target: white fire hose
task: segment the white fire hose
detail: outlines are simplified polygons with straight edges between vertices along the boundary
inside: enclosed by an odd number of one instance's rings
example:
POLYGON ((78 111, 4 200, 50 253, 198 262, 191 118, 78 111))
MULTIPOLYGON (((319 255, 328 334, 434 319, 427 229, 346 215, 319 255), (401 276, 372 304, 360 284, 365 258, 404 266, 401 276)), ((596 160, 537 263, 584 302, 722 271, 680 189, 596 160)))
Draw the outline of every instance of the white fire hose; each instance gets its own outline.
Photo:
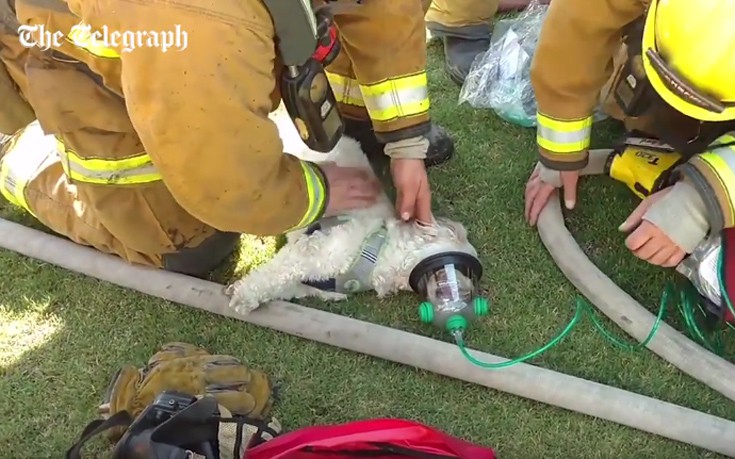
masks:
MULTIPOLYGON (((526 364, 519 364, 497 371, 483 370, 458 357, 458 350, 454 344, 286 302, 273 302, 244 317, 231 309, 222 285, 182 275, 129 264, 120 259, 51 235, 0 219, 0 247, 66 269, 173 302, 229 317, 303 338, 421 369, 617 423, 729 456, 735 457, 735 422, 609 386, 526 364)), ((560 209, 550 206, 541 219, 546 242, 568 244, 569 240, 558 234, 559 223, 564 230, 560 209)), ((675 338, 667 338, 672 332, 663 331, 650 346, 659 349, 680 342, 675 338)), ((629 318, 617 317, 618 323, 630 320, 636 330, 649 330, 638 312, 629 318)), ((724 369, 708 378, 709 383, 724 387, 726 382, 735 380, 727 377, 724 369), (718 385, 715 380, 719 377, 724 378, 718 385)), ((472 350, 481 359, 494 364, 508 359, 472 350)), ((681 349, 697 352, 696 348, 683 342, 673 352, 681 349)), ((567 249, 565 258, 584 256, 567 249)), ((706 365, 692 358, 691 365, 709 369, 706 365)), ((707 362, 714 368, 717 361, 710 358, 707 362)), ((599 295, 586 292, 592 298, 599 301, 599 295)))
MULTIPOLYGON (((639 342, 643 342, 651 331, 656 321, 656 317, 637 301, 621 289, 593 264, 579 247, 574 238, 566 228, 559 199, 552 199, 539 217, 538 230, 542 241, 558 266, 572 284, 604 314, 639 342)), ((735 401, 735 366, 700 346, 662 321, 652 340, 646 345, 649 349, 682 371, 720 393, 731 400, 735 401)), ((604 164, 611 150, 591 150, 590 155, 590 162, 582 175, 599 175, 604 173, 604 164)))

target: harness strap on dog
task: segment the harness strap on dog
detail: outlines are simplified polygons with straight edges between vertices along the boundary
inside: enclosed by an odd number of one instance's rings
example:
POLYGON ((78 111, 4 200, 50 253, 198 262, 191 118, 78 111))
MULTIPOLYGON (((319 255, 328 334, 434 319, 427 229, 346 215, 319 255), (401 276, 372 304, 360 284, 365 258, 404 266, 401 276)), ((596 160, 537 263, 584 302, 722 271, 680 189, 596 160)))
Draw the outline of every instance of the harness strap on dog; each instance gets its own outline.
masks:
POLYGON ((336 278, 335 287, 336 293, 353 293, 367 291, 371 289, 371 277, 381 250, 385 242, 387 231, 385 227, 381 227, 366 238, 362 245, 360 253, 350 268, 343 274, 336 278))
MULTIPOLYGON (((324 291, 340 293, 354 293, 367 291, 371 289, 371 277, 387 235, 387 229, 383 226, 369 235, 363 242, 360 253, 347 271, 337 277, 318 281, 306 281, 305 284, 324 291)), ((316 223, 307 229, 306 234, 310 235, 317 231, 328 233, 329 229, 343 224, 346 220, 339 217, 331 217, 316 223)))

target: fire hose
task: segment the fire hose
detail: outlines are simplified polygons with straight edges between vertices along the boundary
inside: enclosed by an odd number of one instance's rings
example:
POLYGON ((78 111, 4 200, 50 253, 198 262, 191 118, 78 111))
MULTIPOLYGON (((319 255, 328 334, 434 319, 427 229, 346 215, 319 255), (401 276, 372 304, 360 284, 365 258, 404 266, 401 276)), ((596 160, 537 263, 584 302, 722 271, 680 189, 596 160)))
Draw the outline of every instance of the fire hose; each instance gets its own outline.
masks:
MULTIPOLYGON (((604 314, 619 326, 628 334, 639 342, 646 342, 646 347, 685 373, 720 393, 731 400, 735 401, 735 365, 701 347, 667 324, 661 322, 654 336, 647 339, 656 322, 656 317, 637 301, 621 289, 592 263, 580 248, 566 227, 559 199, 552 199, 540 215, 538 223, 538 230, 543 243, 560 269, 575 287, 604 314)), ((590 163, 581 174, 585 175, 600 175, 604 173, 604 164, 612 150, 591 150, 590 155, 590 163)))
MULTIPOLYGON (((229 307, 229 299, 225 294, 223 285, 183 275, 130 264, 119 258, 19 224, 0 219, 0 247, 7 250, 126 288, 173 302, 325 344, 398 363, 610 421, 733 457, 735 453, 735 422, 635 393, 527 364, 520 363, 499 371, 487 371, 455 356, 457 350, 454 344, 286 302, 272 302, 245 316, 240 315, 229 307)), ((563 227, 560 210, 549 206, 542 219, 544 238, 562 248, 574 240, 570 237, 559 236, 559 223, 563 227)), ((680 341, 669 330, 663 330, 650 345, 656 349, 680 341)), ((639 330, 647 332, 644 313, 639 312, 630 319, 621 313, 616 316, 619 322, 630 322, 639 330)), ((721 387, 733 379, 727 378, 729 368, 723 366, 720 372, 711 371, 713 376, 706 380, 715 385, 714 377, 722 377, 721 387)), ((476 356, 488 362, 501 363, 508 359, 473 350, 476 356)), ((705 366, 693 359, 691 365, 705 371, 716 365, 705 366)), ((577 258, 584 255, 567 248, 566 257, 577 258)), ((688 351, 697 352, 696 348, 685 342, 678 344, 688 351)), ((590 297, 599 300, 598 295, 585 290, 590 297)))

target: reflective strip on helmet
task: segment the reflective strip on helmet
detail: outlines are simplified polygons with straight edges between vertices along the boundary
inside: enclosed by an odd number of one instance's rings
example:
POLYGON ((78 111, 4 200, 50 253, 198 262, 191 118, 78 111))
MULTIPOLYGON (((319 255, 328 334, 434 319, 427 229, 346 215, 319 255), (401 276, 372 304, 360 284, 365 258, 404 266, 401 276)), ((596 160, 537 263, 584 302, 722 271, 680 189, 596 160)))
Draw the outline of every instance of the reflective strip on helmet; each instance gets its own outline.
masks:
POLYGON ((305 227, 313 223, 320 215, 322 209, 325 204, 327 196, 326 195, 327 191, 325 185, 322 181, 321 176, 318 172, 314 170, 314 166, 306 162, 302 161, 300 163, 304 174, 307 190, 309 204, 304 215, 299 223, 287 231, 305 227))
POLYGON ((147 153, 141 153, 132 157, 117 159, 83 158, 58 140, 59 154, 62 166, 69 179, 73 181, 111 185, 131 185, 148 183, 158 181, 162 179, 147 153))
POLYGON ((105 46, 101 41, 97 40, 94 33, 92 32, 91 27, 83 23, 79 23, 71 29, 66 38, 68 42, 77 47, 85 50, 91 54, 98 57, 110 59, 119 59, 120 55, 118 52, 111 48, 105 46))
POLYGON ((371 119, 375 121, 384 122, 399 118, 423 114, 429 112, 430 104, 427 83, 427 76, 425 72, 398 78, 395 78, 369 85, 360 85, 363 99, 371 119))
POLYGON ((357 80, 347 77, 329 72, 325 72, 337 102, 349 105, 353 105, 361 107, 365 106, 359 84, 358 84, 357 80))
POLYGON ((0 194, 12 204, 22 208, 35 217, 36 216, 28 204, 25 197, 25 189, 32 176, 37 169, 38 165, 29 158, 25 158, 21 155, 8 153, 0 161, 0 194))
POLYGON ((588 149, 590 144, 592 122, 593 120, 592 116, 584 119, 574 120, 560 120, 549 117, 537 112, 537 142, 539 146, 553 153, 576 153, 588 149))

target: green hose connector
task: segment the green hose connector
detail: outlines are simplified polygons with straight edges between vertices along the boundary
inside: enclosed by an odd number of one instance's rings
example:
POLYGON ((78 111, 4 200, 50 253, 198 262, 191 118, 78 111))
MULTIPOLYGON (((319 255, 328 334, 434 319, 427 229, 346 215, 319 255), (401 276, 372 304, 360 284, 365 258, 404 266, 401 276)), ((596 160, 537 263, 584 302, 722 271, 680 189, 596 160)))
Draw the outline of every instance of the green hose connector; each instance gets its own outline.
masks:
POLYGON ((467 319, 463 316, 458 314, 456 314, 449 317, 446 323, 446 328, 448 332, 452 333, 456 331, 463 331, 468 328, 468 323, 467 319))
POLYGON ((475 297, 474 300, 474 313, 477 317, 481 317, 489 315, 490 310, 489 299, 482 297, 475 297))
POLYGON ((419 309, 419 316, 421 321, 428 324, 433 322, 434 318, 434 311, 432 303, 425 301, 420 304, 419 309))

